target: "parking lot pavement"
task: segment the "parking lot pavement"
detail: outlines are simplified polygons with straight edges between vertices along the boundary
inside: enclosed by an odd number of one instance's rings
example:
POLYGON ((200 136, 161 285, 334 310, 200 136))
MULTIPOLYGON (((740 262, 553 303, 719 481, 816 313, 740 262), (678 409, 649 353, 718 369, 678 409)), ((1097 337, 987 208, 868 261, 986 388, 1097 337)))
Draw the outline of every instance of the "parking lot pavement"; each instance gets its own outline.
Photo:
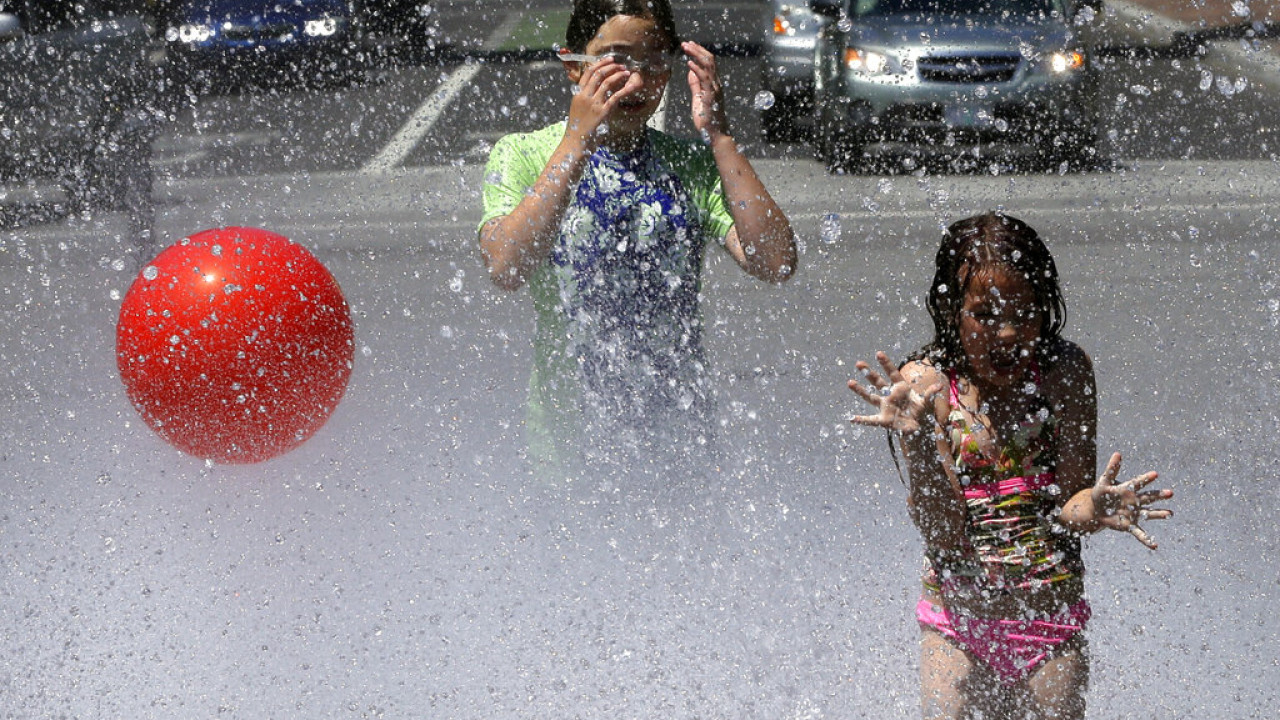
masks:
POLYGON ((1127 0, 1131 4, 1143 7, 1180 23, 1197 28, 1206 28, 1250 21, 1265 22, 1280 22, 1280 0, 1199 0, 1194 2, 1190 0, 1127 0))
POLYGON ((1243 72, 1254 76, 1268 84, 1280 89, 1280 0, 1107 0, 1107 6, 1125 21, 1145 28, 1148 34, 1166 34, 1182 32, 1207 40, 1214 56, 1210 60, 1237 66, 1243 72), (1233 26, 1249 34, 1242 36, 1212 31, 1233 26))

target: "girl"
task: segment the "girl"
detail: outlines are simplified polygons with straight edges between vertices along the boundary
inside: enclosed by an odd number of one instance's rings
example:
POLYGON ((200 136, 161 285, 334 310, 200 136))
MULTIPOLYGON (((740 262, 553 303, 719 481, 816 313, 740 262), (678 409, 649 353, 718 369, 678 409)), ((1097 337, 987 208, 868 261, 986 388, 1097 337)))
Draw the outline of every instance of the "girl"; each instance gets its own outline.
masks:
POLYGON ((487 167, 479 244, 492 281, 509 291, 529 283, 537 313, 535 357, 527 420, 530 449, 537 464, 557 467, 586 453, 594 461, 619 448, 642 452, 704 447, 710 442, 710 402, 698 307, 703 248, 708 239, 718 239, 743 270, 770 283, 786 280, 796 267, 796 247, 788 220, 770 196, 731 134, 714 56, 695 42, 679 42, 668 0, 580 0, 575 3, 560 58, 575 91, 566 120, 534 132, 506 136, 495 145, 487 167), (681 141, 647 126, 675 69, 685 69, 692 96, 692 117, 704 143, 681 141))
POLYGON ((1086 352, 1061 336, 1066 311, 1052 257, 1033 229, 1011 216, 986 214, 956 222, 947 229, 936 257, 936 271, 928 301, 935 338, 898 369, 883 352, 876 355, 883 373, 858 362, 868 384, 850 380, 849 387, 878 411, 851 419, 853 423, 886 428, 900 443, 909 479, 909 512, 926 549, 922 596, 916 610, 922 633, 921 675, 923 712, 926 718, 1011 717, 1016 709, 1044 718, 1082 718, 1088 666, 1083 630, 1091 612, 1084 593, 1080 537, 1104 528, 1128 532, 1151 549, 1157 547, 1140 523, 1170 517, 1170 511, 1150 506, 1173 496, 1171 490, 1142 490, 1156 478, 1154 471, 1114 485, 1122 459, 1115 453, 1095 483, 1097 414, 1094 372, 1086 352))

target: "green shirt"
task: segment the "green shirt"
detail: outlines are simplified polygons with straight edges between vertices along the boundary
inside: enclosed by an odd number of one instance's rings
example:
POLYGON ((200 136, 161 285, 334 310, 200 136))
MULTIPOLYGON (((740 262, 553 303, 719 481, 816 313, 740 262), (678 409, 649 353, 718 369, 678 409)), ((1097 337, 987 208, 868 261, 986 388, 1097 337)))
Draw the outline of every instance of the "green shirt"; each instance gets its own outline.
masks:
MULTIPOLYGON (((706 441, 688 434, 709 434, 711 407, 697 298, 701 283, 702 249, 712 238, 721 242, 733 225, 714 158, 706 146, 650 130, 650 152, 625 157, 597 150, 567 208, 551 258, 531 274, 528 283, 538 317, 528 410, 529 447, 535 458, 559 462, 584 443, 583 426, 602 427, 610 440, 675 443, 706 441)), ((495 145, 484 173, 482 226, 491 220, 511 213, 531 189, 564 135, 563 122, 533 132, 505 136, 495 145)))

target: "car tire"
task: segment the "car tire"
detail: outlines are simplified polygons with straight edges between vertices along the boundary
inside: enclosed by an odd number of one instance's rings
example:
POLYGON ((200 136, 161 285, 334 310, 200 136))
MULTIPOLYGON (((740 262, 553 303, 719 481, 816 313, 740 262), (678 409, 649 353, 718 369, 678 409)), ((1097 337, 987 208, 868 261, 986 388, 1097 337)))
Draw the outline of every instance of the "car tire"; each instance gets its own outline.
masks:
POLYGON ((816 137, 816 147, 818 159, 822 161, 829 173, 833 174, 858 172, 863 167, 863 152, 866 144, 860 137, 839 126, 836 122, 824 117, 820 117, 816 137))
POLYGON ((771 142, 795 142, 804 137, 804 130, 809 125, 806 116, 812 114, 812 100, 802 94, 774 92, 774 104, 760 111, 762 130, 765 140, 771 142))
POLYGON ((1069 127, 1061 129, 1048 137, 1044 145, 1051 148, 1047 155, 1052 171, 1065 167, 1070 170, 1079 171, 1094 168, 1101 164, 1098 152, 1098 137, 1095 128, 1069 127))
POLYGON ((767 142, 777 142, 789 139, 794 133, 793 117, 789 115, 788 109, 783 102, 777 101, 774 106, 761 110, 762 133, 767 142))

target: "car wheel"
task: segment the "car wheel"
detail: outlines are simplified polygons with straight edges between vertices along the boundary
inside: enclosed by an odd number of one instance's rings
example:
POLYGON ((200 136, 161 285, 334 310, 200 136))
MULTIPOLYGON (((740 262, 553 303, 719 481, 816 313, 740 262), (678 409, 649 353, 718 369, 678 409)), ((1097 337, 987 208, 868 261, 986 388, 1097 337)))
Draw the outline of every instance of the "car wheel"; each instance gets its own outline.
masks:
POLYGON ((832 166, 838 155, 837 148, 839 142, 834 124, 826 113, 820 111, 817 118, 817 126, 814 135, 814 148, 816 157, 821 161, 831 170, 832 166))
POLYGON ((853 173, 859 171, 862 166, 865 143, 857 134, 851 133, 836 122, 826 118, 820 118, 818 130, 816 134, 816 147, 819 159, 823 162, 830 173, 853 173))
POLYGON ((802 138, 806 126, 805 117, 812 112, 812 103, 805 96, 774 92, 774 104, 761 110, 761 119, 764 138, 770 142, 795 142, 802 138))
POLYGON ((779 101, 774 106, 761 110, 761 118, 763 134, 766 141, 773 142, 789 139, 793 134, 793 118, 789 115, 788 110, 783 103, 779 101))
POLYGON ((1097 148, 1098 140, 1096 131, 1092 128, 1071 127, 1062 129, 1049 138, 1045 144, 1049 149, 1047 156, 1052 169, 1066 168, 1078 171, 1098 166, 1100 162, 1097 148))

